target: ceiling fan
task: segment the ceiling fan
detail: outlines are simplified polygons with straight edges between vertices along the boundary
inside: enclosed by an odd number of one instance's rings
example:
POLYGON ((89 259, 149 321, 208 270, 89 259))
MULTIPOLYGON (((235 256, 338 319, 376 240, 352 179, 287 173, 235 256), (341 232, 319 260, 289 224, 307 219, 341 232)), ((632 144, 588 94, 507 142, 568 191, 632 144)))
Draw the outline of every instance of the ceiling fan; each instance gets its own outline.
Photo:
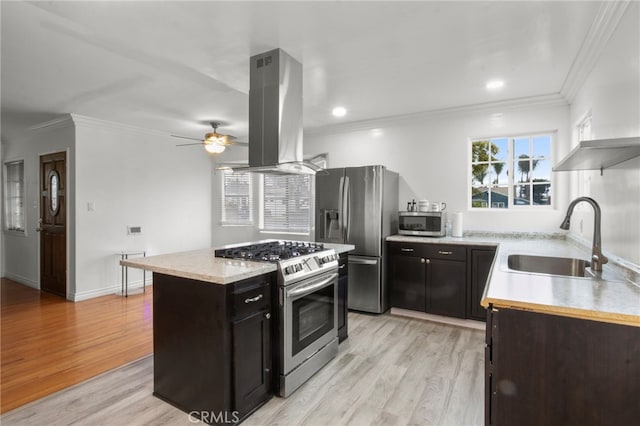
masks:
POLYGON ((173 137, 194 140, 200 142, 194 143, 179 144, 175 146, 182 146, 203 145, 206 151, 212 154, 219 154, 225 151, 228 146, 236 144, 231 140, 237 139, 231 135, 218 133, 217 128, 222 124, 218 122, 210 122, 209 124, 213 127, 213 132, 206 133, 204 139, 201 139, 176 135, 170 135, 173 137))

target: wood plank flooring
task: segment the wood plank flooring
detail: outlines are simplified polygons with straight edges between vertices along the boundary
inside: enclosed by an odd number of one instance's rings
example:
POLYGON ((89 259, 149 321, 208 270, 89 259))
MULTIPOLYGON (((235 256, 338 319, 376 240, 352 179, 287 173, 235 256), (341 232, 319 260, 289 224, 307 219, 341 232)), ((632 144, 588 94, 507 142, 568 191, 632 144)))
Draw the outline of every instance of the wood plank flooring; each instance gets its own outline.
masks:
POLYGON ((41 292, 6 279, 1 280, 1 322, 0 331, 1 335, 0 412, 5 412, 140 358, 152 354, 152 291, 148 288, 145 294, 130 295, 127 299, 116 295, 105 296, 75 303, 45 292, 41 292))
MULTIPOLYGON (((287 399, 275 397, 248 418, 242 425, 436 425, 467 426, 483 424, 484 335, 482 331, 389 315, 367 315, 350 312, 349 317, 349 337, 340 347, 338 356, 287 399)), ((2 415, 2 426, 55 425, 193 425, 187 414, 152 396, 153 382, 153 357, 147 357, 2 415)))

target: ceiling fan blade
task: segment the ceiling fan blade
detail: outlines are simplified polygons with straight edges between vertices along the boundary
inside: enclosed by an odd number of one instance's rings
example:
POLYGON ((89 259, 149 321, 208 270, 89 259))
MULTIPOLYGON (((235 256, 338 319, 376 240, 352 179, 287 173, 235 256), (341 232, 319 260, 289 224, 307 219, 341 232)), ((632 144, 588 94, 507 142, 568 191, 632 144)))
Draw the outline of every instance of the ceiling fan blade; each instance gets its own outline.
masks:
POLYGON ((183 136, 177 135, 170 135, 173 137, 185 139, 194 140, 202 142, 205 142, 200 138, 196 138, 183 136))
POLYGON ((182 144, 178 144, 175 146, 186 146, 201 145, 205 145, 205 143, 203 142, 199 142, 195 143, 190 143, 182 144))

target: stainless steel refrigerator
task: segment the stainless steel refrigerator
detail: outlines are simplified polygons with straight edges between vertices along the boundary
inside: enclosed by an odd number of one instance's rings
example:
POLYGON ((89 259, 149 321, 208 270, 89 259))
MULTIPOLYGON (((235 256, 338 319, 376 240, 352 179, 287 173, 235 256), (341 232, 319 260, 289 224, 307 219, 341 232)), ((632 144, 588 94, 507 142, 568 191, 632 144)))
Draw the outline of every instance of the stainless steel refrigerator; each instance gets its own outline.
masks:
POLYGON ((385 312, 389 306, 389 291, 386 278, 385 245, 385 238, 397 231, 398 193, 398 174, 388 170, 382 165, 328 169, 326 174, 316 174, 316 202, 315 239, 319 242, 353 244, 356 248, 348 255, 348 309, 376 313, 385 312))

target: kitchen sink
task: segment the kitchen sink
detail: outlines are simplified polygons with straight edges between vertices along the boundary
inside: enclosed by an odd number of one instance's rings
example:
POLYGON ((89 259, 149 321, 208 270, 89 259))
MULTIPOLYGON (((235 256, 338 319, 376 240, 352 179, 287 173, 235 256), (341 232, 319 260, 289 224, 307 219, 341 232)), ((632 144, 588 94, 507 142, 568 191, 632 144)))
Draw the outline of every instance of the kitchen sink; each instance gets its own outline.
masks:
POLYGON ((574 258, 554 257, 518 254, 512 254, 508 256, 508 269, 525 272, 578 277, 594 277, 586 268, 590 267, 590 262, 586 260, 574 258))

